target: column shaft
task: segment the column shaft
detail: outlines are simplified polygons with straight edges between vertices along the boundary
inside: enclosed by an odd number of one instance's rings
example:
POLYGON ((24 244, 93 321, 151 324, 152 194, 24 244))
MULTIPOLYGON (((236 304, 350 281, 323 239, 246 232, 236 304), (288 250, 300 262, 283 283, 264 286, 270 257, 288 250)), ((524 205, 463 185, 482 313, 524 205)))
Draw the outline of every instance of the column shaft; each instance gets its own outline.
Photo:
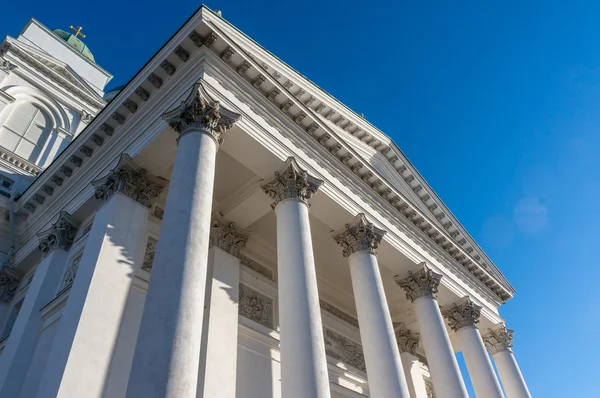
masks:
POLYGON ((32 359, 43 322, 40 312, 41 308, 49 302, 55 295, 62 277, 67 258, 67 251, 58 248, 40 261, 37 267, 33 279, 29 285, 28 290, 3 352, 0 358, 0 396, 17 397, 24 381, 32 359))
POLYGON ((368 251, 359 251, 349 256, 349 262, 360 330, 362 344, 368 375, 369 388, 373 397, 409 397, 407 382, 405 377, 386 298, 376 256, 368 251))
POLYGON ((135 266, 140 263, 143 256, 148 208, 120 193, 115 193, 96 213, 92 228, 89 232, 76 277, 71 288, 66 306, 63 311, 58 329, 37 394, 37 398, 56 397, 64 398, 77 397, 102 397, 121 324, 135 266))
POLYGON ((436 393, 447 398, 468 398, 468 396, 444 322, 436 299, 431 296, 423 296, 414 300, 415 311, 420 330, 421 336, 433 382, 436 393))
POLYGON ((300 200, 286 199, 277 204, 275 210, 277 218, 278 289, 279 305, 282 387, 282 397, 287 398, 330 398, 330 391, 316 276, 309 220, 308 205, 300 200))
POLYGON ((493 356, 494 360, 504 388, 507 398, 531 398, 531 395, 529 391, 513 353, 509 350, 505 350, 497 352, 493 356))
POLYGON ((458 330, 457 333, 465 360, 476 395, 480 397, 493 398, 504 398, 502 391, 479 331, 475 326, 467 326, 458 330))
POLYGON ((147 295, 127 393, 129 398, 189 398, 196 397, 205 296, 211 213, 217 146, 215 139, 207 132, 192 129, 180 136, 177 155, 171 177, 165 211, 152 270, 152 276, 147 295))

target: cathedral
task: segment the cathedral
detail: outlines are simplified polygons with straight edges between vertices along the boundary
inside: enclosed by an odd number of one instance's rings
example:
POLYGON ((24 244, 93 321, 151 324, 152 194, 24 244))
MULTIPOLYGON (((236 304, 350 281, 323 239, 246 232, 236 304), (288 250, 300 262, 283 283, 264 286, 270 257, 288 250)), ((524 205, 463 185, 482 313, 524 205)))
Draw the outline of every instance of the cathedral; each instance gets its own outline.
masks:
POLYGON ((221 14, 202 5, 127 84, 107 92, 112 75, 97 63, 80 27, 54 31, 32 18, 16 38, 7 36, 0 45, 0 237, 0 398, 430 398, 467 398, 467 377, 478 398, 527 398, 531 396, 512 349, 513 334, 498 310, 516 291, 395 144, 385 134, 226 21, 221 14), (461 371, 455 355, 461 352, 468 371, 461 371))

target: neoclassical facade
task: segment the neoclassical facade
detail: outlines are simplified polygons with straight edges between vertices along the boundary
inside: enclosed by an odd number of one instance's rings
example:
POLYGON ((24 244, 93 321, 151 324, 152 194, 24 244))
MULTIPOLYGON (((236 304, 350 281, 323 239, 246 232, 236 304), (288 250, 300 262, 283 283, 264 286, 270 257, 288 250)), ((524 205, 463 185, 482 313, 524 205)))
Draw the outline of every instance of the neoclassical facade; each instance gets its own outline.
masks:
MULTIPOLYGON (((72 37, 30 22, 39 32, 6 39, 1 51, 0 126, 10 130, 18 93, 40 91, 56 109, 71 112, 70 131, 51 117, 52 109, 23 95, 19 100, 44 129, 33 149, 6 148, 0 138, 7 164, 26 177, 1 204, 7 210, 1 238, 8 248, 0 274, 0 397, 313 398, 364 397, 387 398, 467 398, 465 378, 469 378, 478 398, 524 398, 531 397, 512 351, 513 331, 507 328, 498 308, 515 294, 513 288, 389 137, 239 31, 218 13, 202 6, 123 88, 104 94, 110 75, 94 65, 90 50, 71 45, 72 37), (24 58, 52 58, 54 67, 30 88, 18 86, 35 63, 24 58), (41 33, 64 40, 51 49, 31 45, 41 33), (459 370, 455 352, 463 353, 469 374, 459 370), (79 100, 68 108, 53 90, 79 100)), ((20 139, 31 137, 25 128, 20 139)))

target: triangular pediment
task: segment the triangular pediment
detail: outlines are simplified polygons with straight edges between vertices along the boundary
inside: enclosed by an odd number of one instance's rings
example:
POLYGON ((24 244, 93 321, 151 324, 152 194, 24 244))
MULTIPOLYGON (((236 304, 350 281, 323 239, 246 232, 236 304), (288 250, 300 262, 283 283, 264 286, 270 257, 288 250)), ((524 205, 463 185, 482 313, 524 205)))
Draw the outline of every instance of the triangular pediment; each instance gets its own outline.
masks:
POLYGON ((31 46, 12 38, 8 37, 5 42, 6 50, 36 70, 42 75, 46 76, 60 86, 95 108, 100 110, 107 102, 81 77, 68 65, 61 61, 31 46))
POLYGON ((359 114, 350 109, 209 9, 202 7, 202 23, 189 37, 196 45, 208 48, 247 81, 255 90, 280 109, 284 114, 342 162, 349 169, 398 210, 400 214, 422 231, 436 244, 488 286, 504 301, 515 291, 493 263, 458 221, 393 141, 359 114))

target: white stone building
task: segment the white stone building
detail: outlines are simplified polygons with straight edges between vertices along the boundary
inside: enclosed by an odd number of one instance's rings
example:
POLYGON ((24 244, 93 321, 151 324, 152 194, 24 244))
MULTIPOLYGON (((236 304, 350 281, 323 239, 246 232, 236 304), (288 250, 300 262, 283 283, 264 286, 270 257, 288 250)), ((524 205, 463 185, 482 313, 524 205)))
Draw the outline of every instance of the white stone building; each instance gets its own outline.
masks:
POLYGON ((82 40, 62 31, 51 31, 33 19, 17 38, 7 37, 0 46, 0 205, 7 218, 0 225, 0 249, 5 254, 0 275, 0 397, 22 398, 141 397, 297 398, 352 397, 468 397, 463 379, 469 376, 478 397, 531 397, 511 350, 512 331, 507 329, 497 309, 515 294, 512 287, 388 136, 250 39, 211 10, 201 7, 125 86, 105 95, 104 88, 112 76, 96 63, 82 40), (454 355, 462 350, 470 374, 461 374, 454 355))

